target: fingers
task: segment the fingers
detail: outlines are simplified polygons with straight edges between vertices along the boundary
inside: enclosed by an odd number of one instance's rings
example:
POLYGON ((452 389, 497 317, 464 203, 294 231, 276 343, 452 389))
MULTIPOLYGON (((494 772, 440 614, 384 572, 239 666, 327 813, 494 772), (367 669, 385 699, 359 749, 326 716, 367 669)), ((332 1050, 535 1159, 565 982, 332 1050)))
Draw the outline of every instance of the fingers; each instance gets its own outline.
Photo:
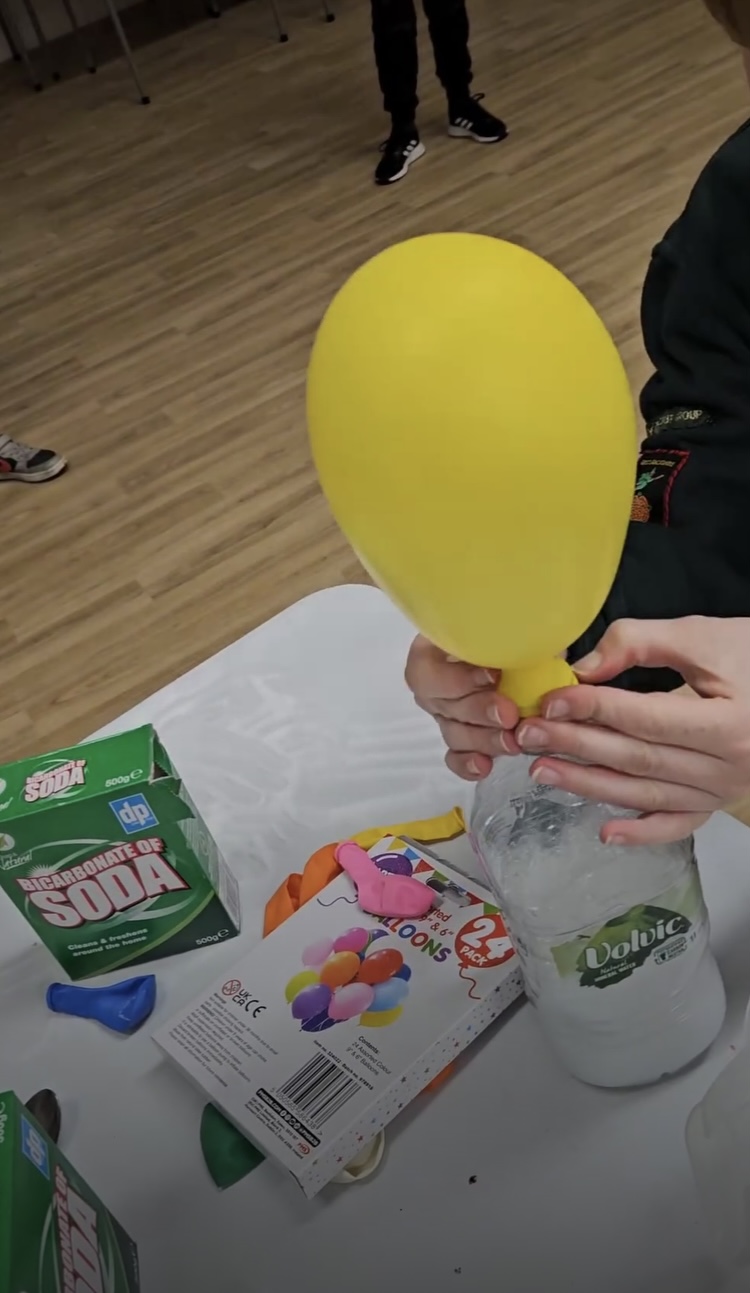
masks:
POLYGON ((498 727, 478 727, 437 717, 437 721, 443 738, 449 749, 455 752, 481 754, 491 758, 504 754, 519 754, 519 748, 512 733, 503 730, 498 727))
POLYGON ((603 842, 631 847, 647 845, 660 845, 676 842, 686 838, 709 820, 710 813, 655 813, 632 819, 613 819, 606 823, 600 834, 603 842))
POLYGON ((410 649, 405 672, 405 680, 419 706, 434 716, 477 727, 514 728, 518 721, 518 710, 511 700, 497 693, 498 673, 453 660, 426 639, 420 636, 414 640, 410 649))
POLYGON ((475 691, 454 700, 433 695, 421 697, 415 696, 416 703, 438 718, 497 731, 508 725, 503 722, 503 713, 507 718, 507 711, 499 705, 501 699, 493 686, 488 686, 482 690, 475 691))
POLYGON ((672 620, 643 620, 623 619, 609 626, 595 650, 573 666, 577 674, 586 681, 606 682, 633 666, 656 668, 670 668, 682 674, 686 681, 700 690, 699 683, 706 663, 715 660, 717 654, 716 633, 722 622, 698 616, 672 620))
POLYGON ((445 762, 450 771, 462 779, 469 781, 478 781, 488 776, 492 769, 493 760, 486 755, 457 753, 449 749, 445 757, 445 762))
POLYGON ((606 687, 580 685, 551 694, 544 700, 543 713, 545 719, 593 723, 641 740, 682 747, 692 750, 720 755, 727 750, 727 733, 733 729, 732 702, 725 700, 709 700, 680 692, 643 694, 606 687))
POLYGON ((648 813, 664 812, 709 814, 722 806, 723 801, 719 796, 698 788, 632 776, 600 766, 590 766, 569 762, 564 759, 543 758, 532 764, 531 777, 539 784, 556 786, 597 802, 648 813))
POLYGON ((618 731, 588 723, 547 722, 536 719, 521 723, 515 737, 523 752, 564 756, 638 777, 700 788, 719 795, 727 774, 726 762, 712 755, 623 735, 618 731))
POLYGON ((420 703, 434 697, 449 700, 457 700, 478 690, 489 692, 495 686, 495 675, 484 669, 451 660, 442 651, 420 635, 412 643, 407 660, 405 675, 407 685, 420 703))

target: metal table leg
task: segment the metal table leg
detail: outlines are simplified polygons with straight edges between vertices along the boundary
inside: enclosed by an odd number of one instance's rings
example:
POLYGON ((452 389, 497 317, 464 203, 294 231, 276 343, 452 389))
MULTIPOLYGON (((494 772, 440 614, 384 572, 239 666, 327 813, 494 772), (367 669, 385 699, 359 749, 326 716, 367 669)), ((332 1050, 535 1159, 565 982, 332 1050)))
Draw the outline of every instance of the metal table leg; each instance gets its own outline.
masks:
POLYGON ((51 75, 51 79, 56 81, 60 80, 60 71, 54 67, 50 47, 38 16, 31 0, 21 0, 37 40, 38 47, 43 56, 48 71, 51 75))
POLYGON ((23 64, 30 84, 37 93, 43 89, 42 82, 36 71, 14 16, 9 6, 2 6, 3 25, 9 36, 9 45, 17 51, 17 56, 23 64))
POLYGON ((21 56, 15 44, 11 33, 6 23, 1 10, 0 13, 0 31, 7 44, 13 60, 17 62, 21 60, 21 56))
POLYGON ((141 104, 146 105, 150 104, 150 97, 145 93, 132 52, 121 22, 119 14, 112 0, 105 0, 106 6, 119 40, 138 92, 141 104))
MULTIPOLYGON (((277 0, 267 0, 271 10, 278 33, 278 38, 281 43, 285 43, 290 39, 278 5, 277 0)), ((206 12, 210 17, 219 18, 223 14, 220 5, 220 0, 204 0, 206 12)), ((327 16, 326 21, 333 21, 334 16, 327 7, 326 0, 322 0, 324 10, 327 16)))
POLYGON ((84 64, 90 73, 95 73, 97 69, 92 47, 85 42, 83 33, 79 24, 74 10, 72 6, 71 0, 62 0, 62 4, 71 26, 77 44, 82 53, 84 64))
POLYGON ((285 43, 289 40, 289 36, 281 17, 279 8, 276 0, 268 0, 276 25, 278 33, 278 38, 281 43, 285 43))

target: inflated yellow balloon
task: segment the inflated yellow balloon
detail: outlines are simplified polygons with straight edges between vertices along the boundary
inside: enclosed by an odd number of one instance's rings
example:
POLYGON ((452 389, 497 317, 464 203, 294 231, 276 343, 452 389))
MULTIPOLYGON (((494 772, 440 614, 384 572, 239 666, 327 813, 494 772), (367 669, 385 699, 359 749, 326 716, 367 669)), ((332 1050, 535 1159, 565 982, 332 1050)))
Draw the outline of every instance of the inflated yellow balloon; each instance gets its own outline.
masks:
POLYGON ((502 688, 531 713, 543 692, 570 678, 570 670, 556 657, 592 623, 609 593, 622 551, 634 488, 637 442, 635 413, 624 368, 603 322, 577 288, 550 264, 518 246, 483 235, 454 233, 423 236, 389 248, 358 269, 334 298, 320 326, 310 361, 307 396, 310 442, 320 481, 336 520, 373 578, 426 636, 455 657, 504 670, 502 688))

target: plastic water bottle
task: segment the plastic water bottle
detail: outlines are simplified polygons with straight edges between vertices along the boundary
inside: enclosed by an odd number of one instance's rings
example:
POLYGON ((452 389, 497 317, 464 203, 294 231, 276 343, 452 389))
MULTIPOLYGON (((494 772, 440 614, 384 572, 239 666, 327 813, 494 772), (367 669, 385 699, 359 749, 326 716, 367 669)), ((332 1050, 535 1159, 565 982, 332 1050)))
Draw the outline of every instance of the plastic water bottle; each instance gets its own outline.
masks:
POLYGON ((709 924, 691 839, 677 844, 628 849, 601 843, 598 831, 608 818, 632 814, 590 802, 556 788, 537 785, 529 778, 530 757, 498 758, 489 777, 477 786, 470 824, 472 841, 495 892, 522 965, 528 997, 536 1008, 545 1035, 570 1073, 589 1084, 614 1087, 648 1084, 683 1068, 708 1048, 721 1028, 726 1006, 722 979, 709 945, 709 924))

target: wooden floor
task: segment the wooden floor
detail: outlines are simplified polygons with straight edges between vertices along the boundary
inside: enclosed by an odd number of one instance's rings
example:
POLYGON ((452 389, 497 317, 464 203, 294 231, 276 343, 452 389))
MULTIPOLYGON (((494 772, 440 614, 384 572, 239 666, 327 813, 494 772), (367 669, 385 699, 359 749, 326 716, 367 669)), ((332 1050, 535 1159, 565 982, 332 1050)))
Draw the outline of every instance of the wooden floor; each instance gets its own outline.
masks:
POLYGON ((383 192, 370 183, 383 126, 376 90, 365 0, 342 0, 338 22, 326 27, 311 0, 284 0, 293 34, 289 45, 273 44, 268 13, 257 0, 141 51, 140 64, 154 104, 140 108, 120 62, 32 96, 11 69, 0 76, 0 430, 70 455, 70 473, 41 488, 0 486, 3 597, 0 606, 0 760, 76 740, 307 592, 361 576, 318 495, 306 448, 303 409, 304 372, 313 331, 333 291, 362 259, 398 238, 444 228, 485 231, 522 242, 552 259, 587 291, 614 331, 636 382, 646 371, 638 330, 638 292, 651 244, 680 205, 703 160, 747 110, 738 58, 694 0, 470 0, 477 87, 511 124, 510 141, 490 149, 445 138, 443 105, 425 50, 421 118, 428 153, 405 183, 383 192))

